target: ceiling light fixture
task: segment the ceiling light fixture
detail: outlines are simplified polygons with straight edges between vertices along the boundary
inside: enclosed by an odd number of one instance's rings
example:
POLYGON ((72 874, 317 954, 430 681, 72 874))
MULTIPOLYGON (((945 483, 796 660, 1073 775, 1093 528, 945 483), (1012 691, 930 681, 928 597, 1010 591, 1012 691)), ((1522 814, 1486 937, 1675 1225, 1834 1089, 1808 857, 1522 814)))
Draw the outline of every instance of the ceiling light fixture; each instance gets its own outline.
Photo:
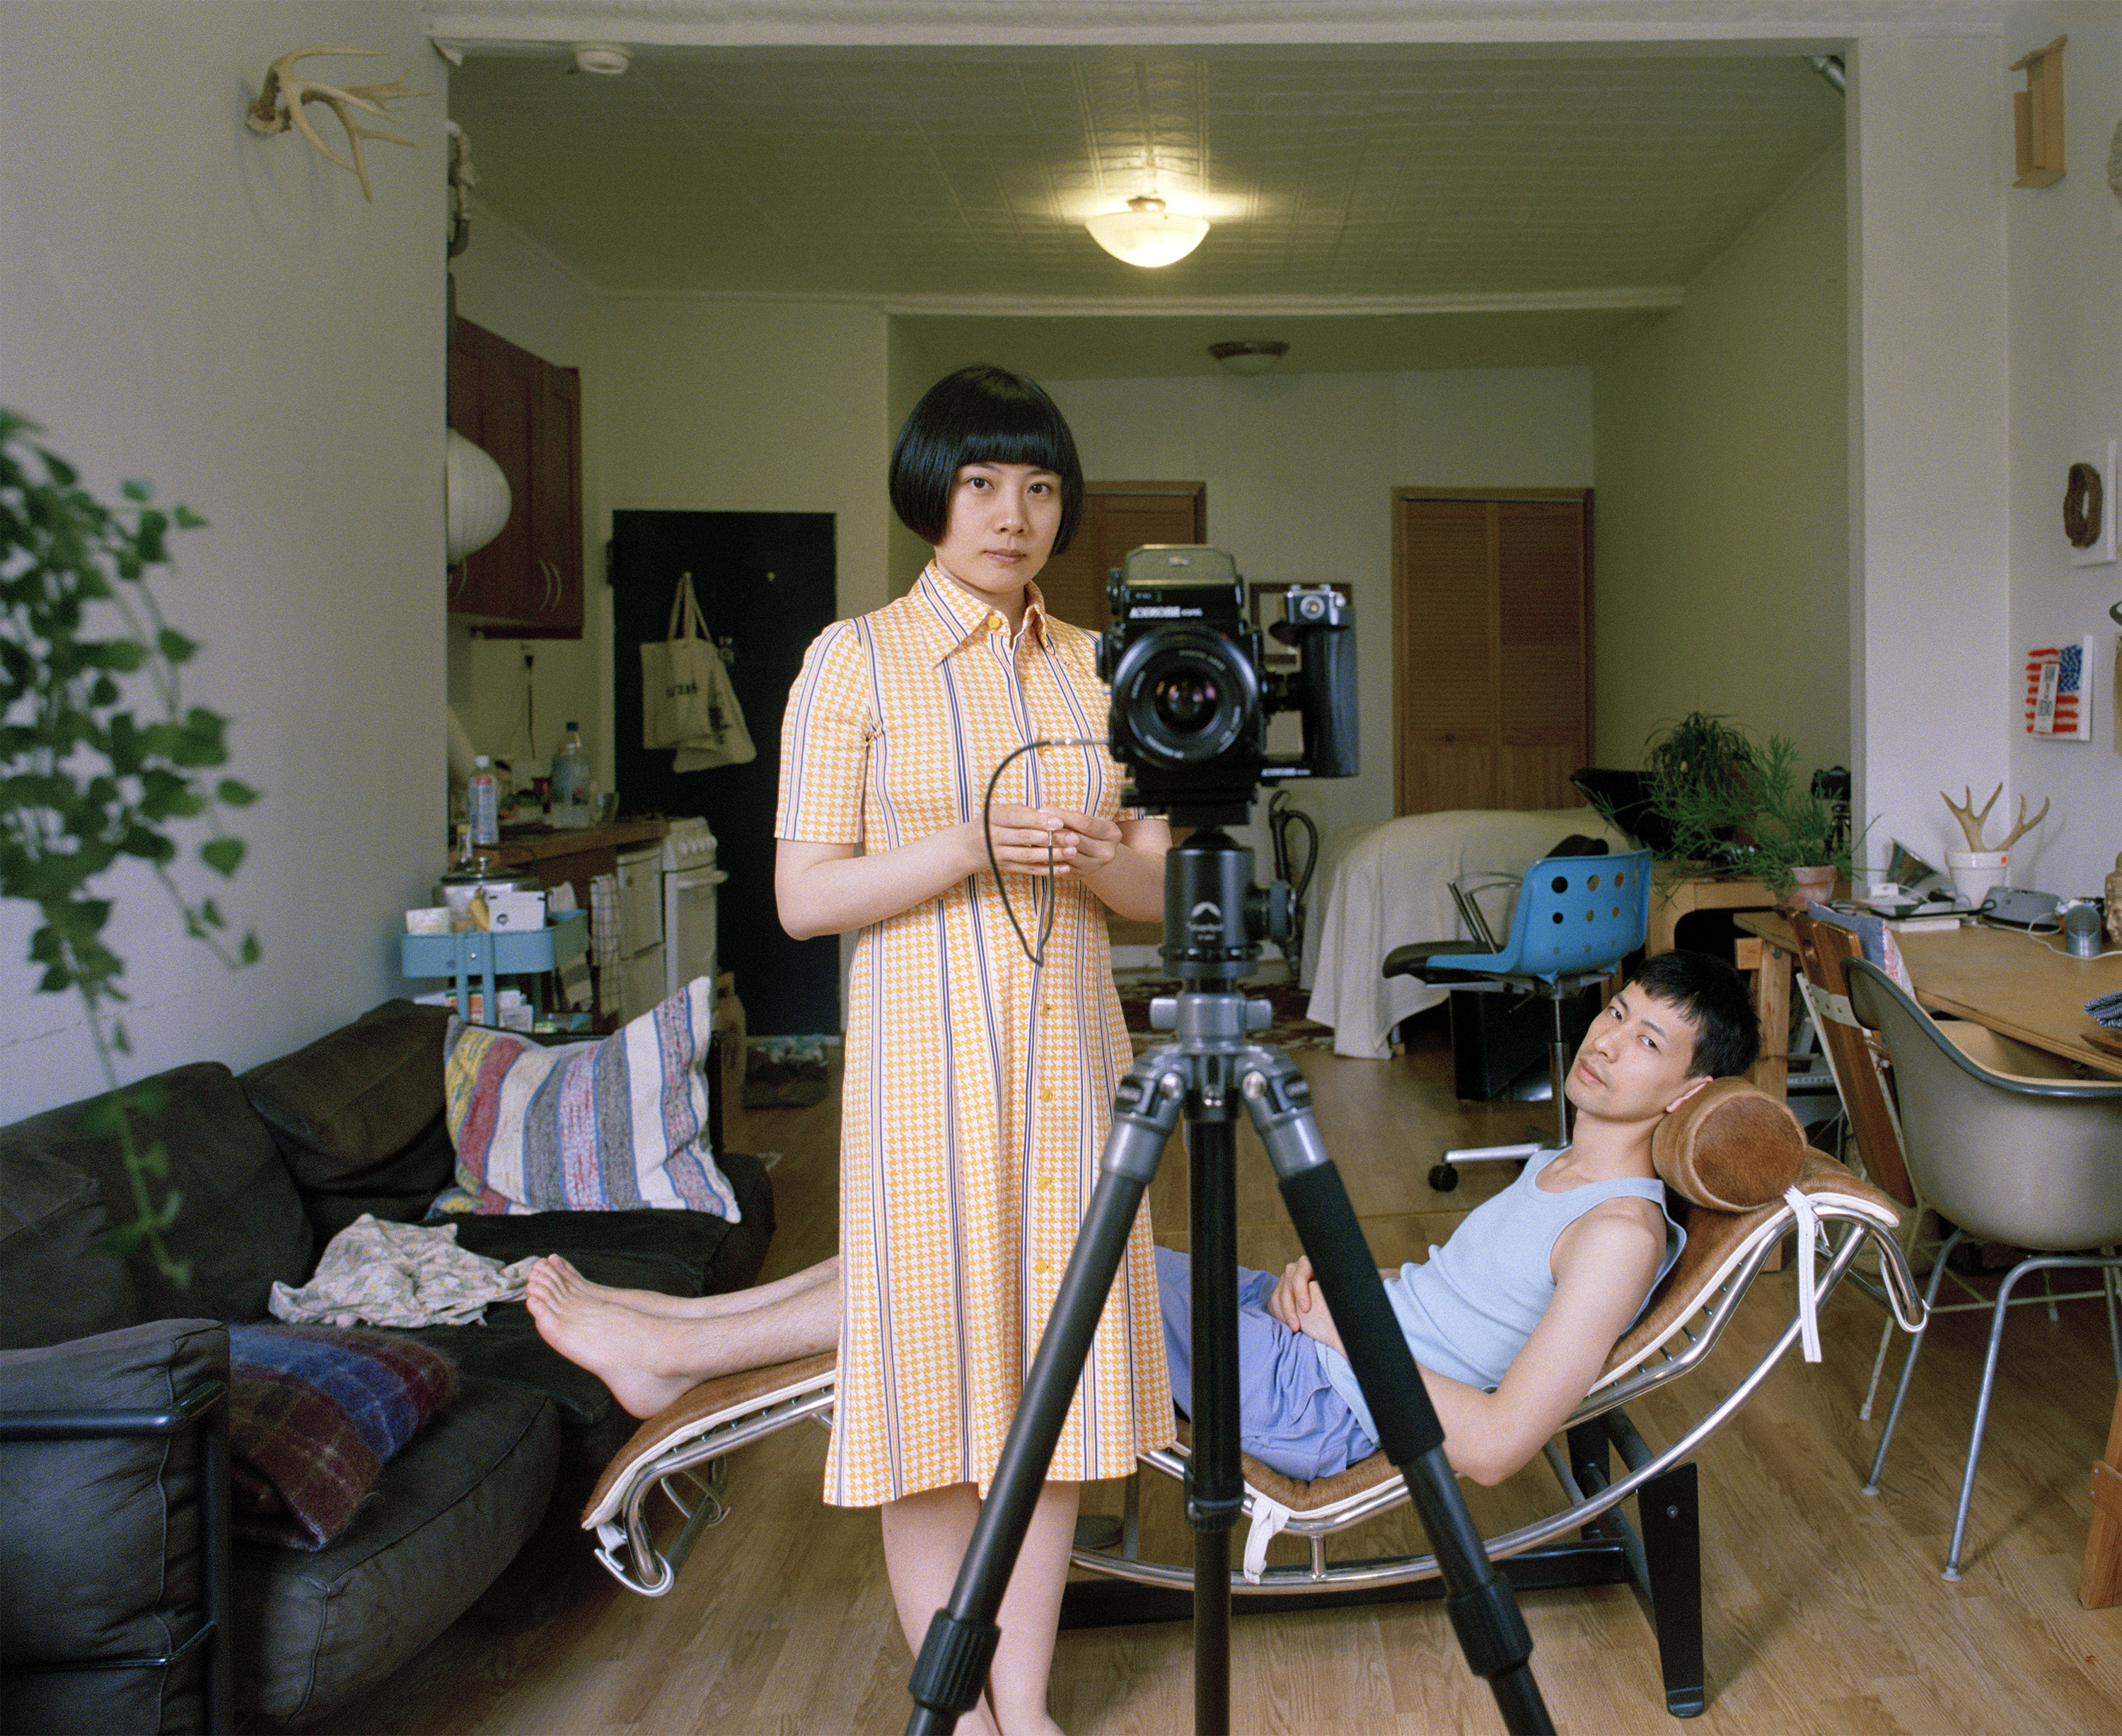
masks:
POLYGON ((1208 346, 1208 353, 1229 373, 1246 377, 1263 375, 1277 367, 1287 353, 1290 345, 1281 340, 1234 340, 1218 343, 1208 346))
POLYGON ((1163 198, 1151 194, 1130 199, 1126 211, 1099 213, 1087 219, 1086 227, 1101 248, 1124 262, 1143 268, 1161 267, 1190 254, 1208 232, 1209 224, 1202 218, 1171 213, 1163 198))
POLYGON ((573 50, 575 69, 581 73, 608 76, 618 76, 625 73, 630 67, 631 54, 626 48, 609 44, 585 43, 574 44, 573 50))

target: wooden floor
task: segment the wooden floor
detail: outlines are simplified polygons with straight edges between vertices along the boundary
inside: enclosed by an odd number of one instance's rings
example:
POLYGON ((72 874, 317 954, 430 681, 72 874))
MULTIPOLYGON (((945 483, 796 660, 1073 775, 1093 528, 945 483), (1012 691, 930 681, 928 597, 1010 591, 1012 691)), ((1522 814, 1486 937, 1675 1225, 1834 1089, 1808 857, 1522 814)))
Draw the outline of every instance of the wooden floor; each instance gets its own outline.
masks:
MULTIPOLYGON (((2122 1608, 2087 1613, 2074 1595, 2091 1509, 2086 1487, 2115 1397, 2104 1317, 2094 1303, 2015 1310, 1973 1510, 1964 1579, 1939 1578, 1981 1359, 1981 1327, 1971 1315, 1942 1317, 1932 1330, 1881 1496, 1859 1493, 1877 1429, 1856 1419, 1882 1317, 1852 1294, 1825 1315, 1825 1361, 1810 1368, 1792 1357, 1701 1455, 1708 1704, 1704 1732, 2113 1736, 2122 1730, 2122 1608)), ((745 1451, 731 1463, 731 1516, 703 1537, 671 1594, 652 1601, 623 1591, 598 1568, 571 1511, 559 1511, 502 1579, 446 1635, 380 1691, 313 1728, 335 1736, 406 1732, 427 1736, 788 1736, 902 1729, 909 1659, 892 1616, 874 1516, 820 1503, 825 1434, 806 1424, 745 1451)), ((1459 1732, 1501 1729, 1488 1692, 1467 1674, 1438 1605, 1413 1604, 1239 1618, 1233 1627, 1232 1706, 1241 1732, 1459 1732)), ((1476 1172, 1445 1202, 1423 1180, 1432 1154, 1448 1144, 1515 1139, 1545 1124, 1545 1106, 1468 1107, 1453 1102, 1442 1032, 1428 1032, 1412 1054, 1384 1064, 1302 1052, 1320 1124, 1382 1264, 1419 1256, 1502 1178, 1476 1172)), ((1647 1615, 1629 1589, 1527 1593, 1533 1671, 1563 1733, 1669 1731, 1647 1615)), ((1189 1630, 1175 1624, 1062 1635, 1051 1708, 1073 1736, 1192 1729, 1189 1630)), ((733 1117, 732 1143, 781 1153, 774 1172, 780 1225, 766 1276, 797 1269, 832 1250, 837 1107, 733 1117)), ((1268 1267, 1295 1253, 1264 1158, 1247 1130, 1240 1135, 1241 1258, 1268 1267)), ((1733 1380, 1791 1307, 1791 1273, 1765 1275, 1717 1363, 1686 1385, 1733 1380)), ((1484 1531, 1553 1510, 1553 1482, 1537 1464, 1500 1491, 1467 1490, 1484 1531)), ((1174 1146, 1151 1196, 1159 1238, 1184 1245, 1185 1156, 1174 1146)), ((1184 1546, 1176 1494, 1155 1476, 1146 1501, 1152 1537, 1184 1546)), ((1417 1548, 1404 1513, 1350 1538, 1366 1554, 1417 1548)), ((1086 1506, 1118 1511, 1118 1485, 1091 1490, 1086 1506)), ((1636 1420, 1655 1441, 1675 1419, 1656 1410, 1636 1420)))

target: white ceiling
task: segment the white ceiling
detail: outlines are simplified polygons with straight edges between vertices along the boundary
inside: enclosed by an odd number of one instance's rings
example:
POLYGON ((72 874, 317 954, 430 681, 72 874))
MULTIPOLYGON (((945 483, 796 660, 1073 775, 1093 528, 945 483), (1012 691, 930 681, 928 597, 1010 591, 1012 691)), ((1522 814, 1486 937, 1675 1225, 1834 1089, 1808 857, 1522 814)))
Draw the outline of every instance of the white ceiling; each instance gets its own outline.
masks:
POLYGON ((471 136, 480 203, 609 293, 820 296, 887 307, 944 363, 970 352, 1058 378, 1210 371, 1204 345, 1232 336, 1289 340, 1288 371, 1582 363, 1678 302, 1683 287, 1842 137, 1843 98, 1792 48, 1448 49, 1390 44, 1190 49, 637 46, 632 70, 619 78, 578 74, 561 44, 473 44, 451 77, 451 115, 471 136), (1082 222, 1152 188, 1213 226, 1194 255, 1156 272, 1127 266, 1099 250, 1082 222))

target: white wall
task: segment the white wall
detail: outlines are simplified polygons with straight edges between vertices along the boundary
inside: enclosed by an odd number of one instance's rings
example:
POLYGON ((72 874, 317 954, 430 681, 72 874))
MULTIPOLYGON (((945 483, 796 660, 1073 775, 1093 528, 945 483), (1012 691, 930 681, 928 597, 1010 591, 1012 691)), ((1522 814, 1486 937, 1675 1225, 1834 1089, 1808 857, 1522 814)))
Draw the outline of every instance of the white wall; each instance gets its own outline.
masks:
POLYGON ((1839 156, 1818 163, 1687 288, 1685 304, 1642 337, 1603 357, 1594 372, 1597 454, 1595 511, 1596 761, 1634 767, 1654 725, 1696 709, 1735 717, 1761 736, 1791 736, 1805 767, 1847 765, 1850 753, 1844 173, 1839 156))
MULTIPOLYGON (((2118 635, 2106 610, 2122 593, 2122 565, 2073 566, 2059 510, 2070 463, 2098 460, 2109 442, 2122 442, 2122 202, 2106 185, 2106 157, 2122 104, 2122 14, 2110 3, 2026 7, 2012 13, 2001 52, 2004 64, 2065 33, 2066 179, 2045 189, 2003 191, 2009 291, 2010 449, 2010 634, 2003 672, 2010 793, 1990 817, 1993 842, 1998 819, 2025 795, 2030 813, 2052 798, 2050 817, 2011 851, 2012 882, 2064 894, 2096 894, 2122 849, 2122 757, 2116 754, 2115 657, 2118 635), (2026 648, 2089 635, 2095 643, 2093 741, 2083 743, 2039 740, 2023 732, 2015 673, 2026 648)), ((2006 75, 2008 87, 2022 87, 2023 75, 2006 75)))
POLYGON ((1352 584, 1357 616, 1362 770, 1358 779, 1310 784, 1295 795, 1325 831, 1392 815, 1391 489, 1400 486, 1586 487, 1592 483, 1592 374, 1585 368, 1046 381, 1074 431, 1087 475, 1206 482, 1208 540, 1232 551, 1248 582, 1335 582, 1352 584))
MULTIPOLYGON (((608 537, 611 510, 705 510, 834 512, 839 613, 845 616, 878 607, 892 594, 886 548, 886 467, 890 436, 885 315, 856 306, 678 297, 624 297, 606 302, 603 376, 598 389, 605 514, 597 535, 608 537)), ((750 721, 753 730, 778 728, 778 718, 750 721)))
MULTIPOLYGON (((176 921, 144 877, 115 873, 112 943, 127 964, 133 1074, 210 1056, 241 1069, 305 1043, 395 992, 402 908, 425 899, 442 859, 444 119, 448 68, 429 49, 415 0, 292 0, 278 4, 8 0, 0 73, 0 397, 41 423, 100 493, 135 475, 205 513, 213 527, 177 539, 179 570, 158 587, 170 620, 204 645, 185 678, 185 697, 229 715, 234 772, 265 793, 233 826, 252 854, 221 901, 235 922, 258 930, 264 962, 232 976, 179 934, 176 921), (295 136, 258 139, 242 124, 270 59, 313 42, 380 49, 381 61, 316 64, 369 80, 404 70, 423 93, 391 123, 415 145, 367 147, 375 200, 295 136)), ((72 1005, 31 991, 23 911, 0 913, 0 1120, 69 1100, 101 1085, 72 1005)))
POLYGON ((2012 404, 2007 395, 2003 182, 2009 178, 2008 106, 1998 40, 1972 37, 1861 41, 1849 57, 1849 175, 1851 248, 1852 723, 1858 812, 1874 820, 1864 855, 1876 867, 1896 838, 1942 867, 1945 849, 1962 840, 1937 792, 2009 780, 2012 695, 2007 595, 2007 474, 2012 404))
POLYGON ((457 314, 559 367, 575 367, 582 373, 584 632, 579 640, 479 638, 455 617, 447 623, 448 698, 477 751, 511 759, 518 779, 545 772, 571 718, 579 722, 601 783, 610 785, 609 590, 603 580, 604 510, 599 351, 603 306, 592 288, 577 274, 488 211, 474 204, 470 247, 449 264, 456 283, 457 314))

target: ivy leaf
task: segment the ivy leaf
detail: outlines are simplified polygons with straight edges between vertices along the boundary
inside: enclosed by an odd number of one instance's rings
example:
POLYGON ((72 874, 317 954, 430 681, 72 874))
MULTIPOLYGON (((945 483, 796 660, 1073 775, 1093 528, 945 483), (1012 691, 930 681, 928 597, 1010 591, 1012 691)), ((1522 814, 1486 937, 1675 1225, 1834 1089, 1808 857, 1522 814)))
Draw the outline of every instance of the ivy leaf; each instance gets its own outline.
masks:
POLYGON ((142 1248, 157 1228, 148 1219, 142 1219, 105 1232, 91 1245, 96 1251, 122 1258, 142 1248))
POLYGON ((200 856, 204 862, 225 877, 232 877, 243 859, 246 847, 241 840, 223 837, 211 840, 201 847, 200 856))
POLYGON ((196 642, 172 629, 164 627, 157 634, 157 647, 166 661, 172 664, 180 664, 189 660, 198 648, 196 642))
POLYGON ((128 479, 120 483, 121 492, 128 499, 144 503, 152 498, 152 486, 149 482, 140 479, 128 479))
POLYGON ((226 778, 219 781, 216 789, 217 799, 227 807, 240 808, 249 806, 258 798, 259 791, 232 778, 226 778))

